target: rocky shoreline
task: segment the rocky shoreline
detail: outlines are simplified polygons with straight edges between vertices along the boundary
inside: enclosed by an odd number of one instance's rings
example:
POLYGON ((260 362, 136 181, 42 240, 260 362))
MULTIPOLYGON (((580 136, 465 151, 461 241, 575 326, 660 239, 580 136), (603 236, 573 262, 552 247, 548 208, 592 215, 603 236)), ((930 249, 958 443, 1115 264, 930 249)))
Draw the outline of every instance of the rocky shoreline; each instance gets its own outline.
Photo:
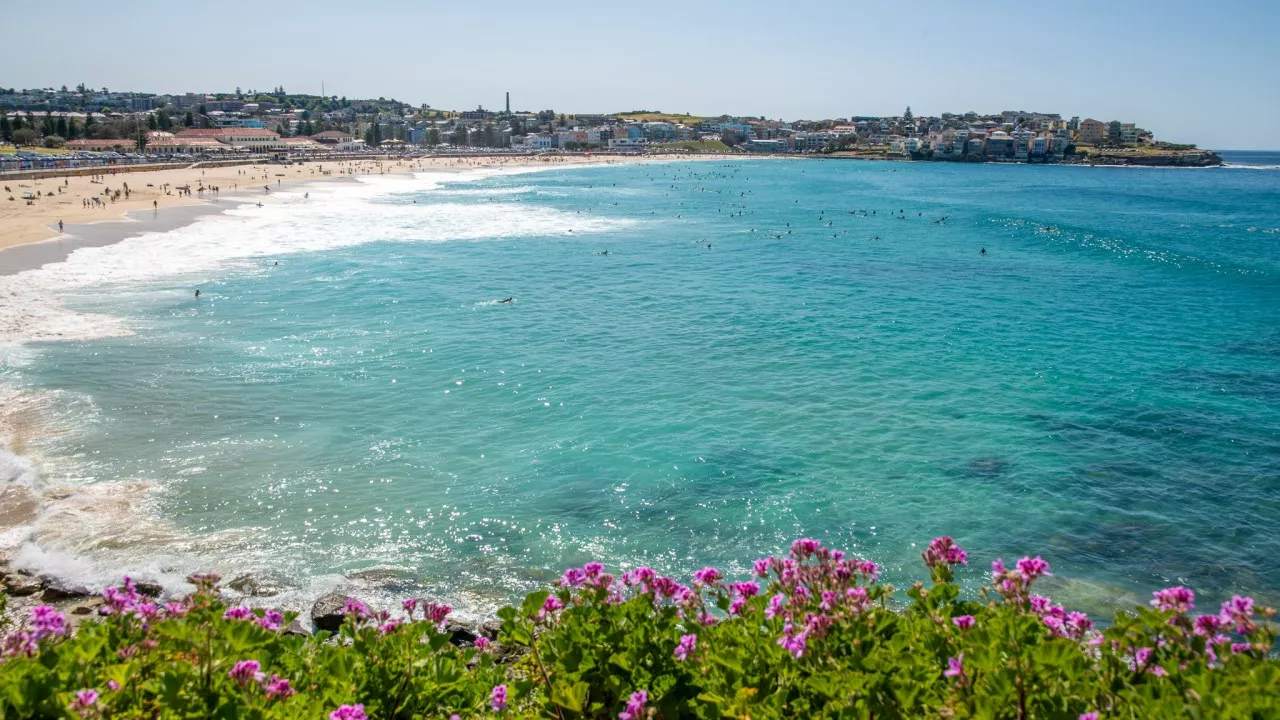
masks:
MULTIPOLYGON (((0 565, 0 590, 8 599, 0 625, 8 630, 21 627, 27 623, 32 607, 49 604, 65 615, 68 623, 73 629, 80 623, 100 617, 99 608, 103 605, 104 597, 87 586, 48 574, 39 574, 0 565)), ((302 612, 282 631, 288 635, 308 636, 320 631, 336 633, 345 618, 344 610, 349 600, 361 600, 356 595, 334 590, 316 599, 308 612, 302 612)), ((444 628, 454 646, 471 647, 482 637, 496 644, 501 623, 494 618, 471 623, 448 618, 444 628)), ((252 575, 242 575, 225 584, 223 594, 232 601, 258 597, 271 597, 279 594, 279 589, 252 575)), ((181 594, 168 591, 159 583, 136 579, 133 584, 139 593, 157 600, 164 600, 181 594)), ((514 648, 507 654, 499 647, 499 657, 518 654, 514 648)))

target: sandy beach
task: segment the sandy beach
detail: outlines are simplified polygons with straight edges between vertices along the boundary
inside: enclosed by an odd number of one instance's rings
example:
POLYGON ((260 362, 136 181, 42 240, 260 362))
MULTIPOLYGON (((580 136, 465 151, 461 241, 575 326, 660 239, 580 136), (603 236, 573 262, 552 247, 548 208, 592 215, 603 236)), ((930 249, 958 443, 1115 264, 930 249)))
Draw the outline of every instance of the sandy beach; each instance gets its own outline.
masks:
MULTIPOLYGON (((592 155, 588 156, 434 157, 430 158, 332 161, 316 161, 293 165, 261 164, 157 170, 97 175, 62 176, 38 179, 0 179, 0 255, 7 249, 67 237, 74 232, 67 226, 127 220, 129 212, 139 217, 142 211, 162 229, 187 222, 199 213, 183 212, 179 209, 203 206, 216 213, 218 199, 232 195, 242 202, 246 195, 268 200, 271 192, 301 182, 369 175, 404 173, 428 170, 457 170, 524 165, 573 164, 636 162, 637 157, 592 155), (67 232, 59 233, 60 220, 67 232), (189 193, 178 190, 189 187, 189 193)), ((34 259, 4 262, 6 272, 15 272, 15 266, 28 267, 49 261, 42 252, 24 253, 34 259)), ((139 226, 138 231, 159 229, 139 226)))

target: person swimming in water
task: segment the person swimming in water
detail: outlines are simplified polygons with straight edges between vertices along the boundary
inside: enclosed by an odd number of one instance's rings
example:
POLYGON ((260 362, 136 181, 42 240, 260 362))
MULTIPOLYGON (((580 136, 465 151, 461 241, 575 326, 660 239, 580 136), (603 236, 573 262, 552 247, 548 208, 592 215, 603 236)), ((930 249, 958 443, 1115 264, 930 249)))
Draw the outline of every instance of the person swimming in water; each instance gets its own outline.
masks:
POLYGON ((985 255, 986 253, 985 247, 983 247, 980 252, 981 255, 985 255))
POLYGON ((502 304, 508 304, 513 302, 513 297, 508 297, 508 298, 500 300, 499 303, 502 304))
POLYGON ((201 293, 199 289, 196 289, 195 292, 195 297, 198 298, 199 298, 201 293))

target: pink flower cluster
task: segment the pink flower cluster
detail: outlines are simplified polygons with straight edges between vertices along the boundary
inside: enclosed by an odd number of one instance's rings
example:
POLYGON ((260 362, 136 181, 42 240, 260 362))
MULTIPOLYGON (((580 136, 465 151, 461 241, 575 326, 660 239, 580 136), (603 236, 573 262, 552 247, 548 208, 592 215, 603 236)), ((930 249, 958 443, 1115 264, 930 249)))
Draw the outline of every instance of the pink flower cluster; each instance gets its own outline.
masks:
POLYGON ((367 716, 364 710, 363 704, 356 704, 354 705, 343 705, 338 708, 329 715, 329 720, 367 720, 367 716))
POLYGON ((263 628, 273 632, 280 631, 284 623, 284 615, 275 609, 268 609, 260 616, 255 614, 252 609, 242 606, 236 606, 227 609, 223 614, 224 619, 236 621, 251 621, 263 628))
POLYGON ((89 717, 96 714, 99 696, 95 689, 84 689, 76 692, 75 697, 71 704, 69 709, 77 715, 83 718, 89 717))
POLYGON ((967 552, 953 541, 950 536, 943 536, 934 539, 922 554, 926 566, 932 569, 939 566, 967 565, 967 552))
POLYGON ((507 685, 504 684, 493 687, 491 691, 490 702, 490 706, 494 712, 501 712, 507 709, 508 695, 508 690, 507 685))
POLYGON ((683 661, 687 659, 696 650, 697 642, 697 635, 693 634, 682 635, 675 649, 674 654, 678 660, 683 661))
MULTIPOLYGON (((436 625, 443 623, 452 611, 451 606, 428 601, 421 601, 421 607, 424 621, 428 621, 436 625)), ((407 599, 402 601, 402 605, 411 620, 412 620, 419 606, 419 601, 415 599, 407 599)))
POLYGON ((623 711, 618 714, 618 720, 640 720, 644 714, 644 709, 648 699, 647 692, 643 690, 639 690, 631 695, 623 711))
POLYGON ((260 664, 254 660, 245 660, 236 663, 227 675, 241 687, 245 687, 251 682, 256 683, 264 692, 269 699, 282 700, 291 696, 295 693, 289 680, 282 678, 275 674, 268 677, 262 672, 260 664))
POLYGON ((1018 560, 1013 570, 1008 570, 1000 558, 992 562, 993 586, 1010 602, 1024 602, 1028 600, 1030 588, 1036 578, 1051 575, 1049 564, 1038 555, 1034 558, 1026 557, 1018 560))

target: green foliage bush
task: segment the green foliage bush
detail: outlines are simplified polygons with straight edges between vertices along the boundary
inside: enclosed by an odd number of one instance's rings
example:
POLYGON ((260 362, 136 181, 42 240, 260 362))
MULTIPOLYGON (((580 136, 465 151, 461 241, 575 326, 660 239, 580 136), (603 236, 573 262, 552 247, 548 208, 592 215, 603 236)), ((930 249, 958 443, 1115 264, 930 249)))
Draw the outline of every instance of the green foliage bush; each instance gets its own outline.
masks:
POLYGON ((1012 569, 996 562, 990 583, 975 597, 964 598, 953 574, 968 556, 948 538, 938 538, 923 555, 933 580, 900 594, 878 580, 878 568, 807 540, 797 540, 787 557, 757 560, 754 581, 729 582, 714 568, 701 569, 688 586, 640 567, 615 578, 596 563, 568 570, 554 588, 533 593, 518 607, 504 607, 498 644, 479 638, 474 646, 455 647, 443 627, 449 607, 407 600, 400 618, 349 599, 341 631, 302 638, 280 632, 292 615, 227 605, 219 598, 215 576, 192 576, 196 592, 162 606, 138 594, 131 583, 105 590, 101 621, 83 623, 73 635, 54 608, 36 608, 27 627, 5 637, 0 668, 0 718, 471 718, 475 717, 640 718, 1254 718, 1280 718, 1280 665, 1273 655, 1272 610, 1255 610, 1251 598, 1234 597, 1216 614, 1193 616, 1194 594, 1184 587, 1157 591, 1151 606, 1120 613, 1105 630, 1031 592, 1033 583, 1050 570, 1040 558, 1023 558, 1012 569))

